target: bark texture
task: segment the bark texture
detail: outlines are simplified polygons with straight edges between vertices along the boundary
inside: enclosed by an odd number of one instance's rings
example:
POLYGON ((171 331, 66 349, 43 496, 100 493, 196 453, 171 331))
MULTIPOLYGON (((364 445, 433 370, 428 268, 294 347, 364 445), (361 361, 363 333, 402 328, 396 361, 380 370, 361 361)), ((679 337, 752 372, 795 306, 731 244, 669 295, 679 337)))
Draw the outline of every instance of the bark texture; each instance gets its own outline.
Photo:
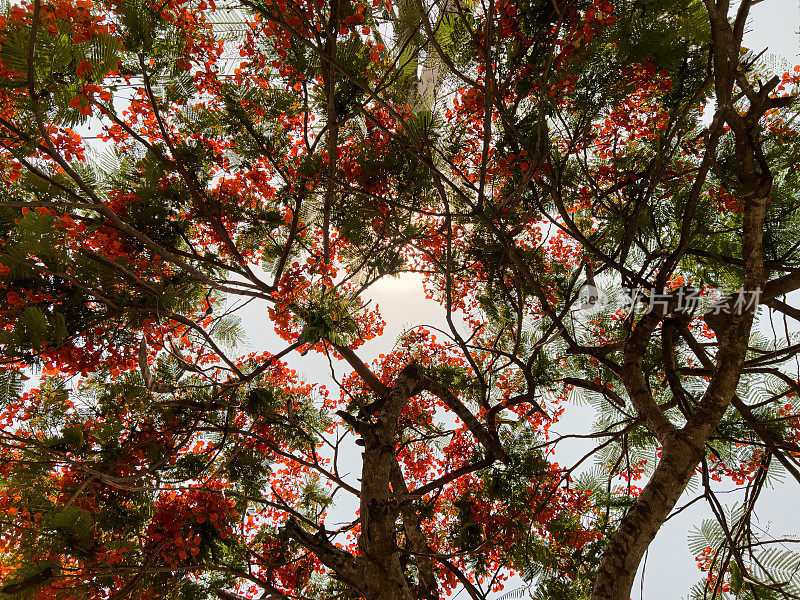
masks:
MULTIPOLYGON (((709 386, 682 429, 675 429, 649 393, 640 369, 642 352, 660 317, 644 316, 627 343, 621 376, 638 412, 663 446, 662 457, 652 477, 608 541, 596 578, 592 600, 628 600, 640 562, 647 549, 680 497, 705 454, 705 445, 734 398, 745 360, 755 311, 753 306, 745 312, 721 319, 709 314, 705 319, 720 341, 709 386)), ((764 290, 767 277, 762 244, 767 200, 772 184, 769 166, 765 164, 757 126, 765 112, 776 104, 769 96, 776 82, 768 83, 755 92, 746 81, 739 60, 739 49, 751 2, 742 2, 732 25, 727 19, 728 3, 706 0, 714 45, 713 64, 717 109, 715 123, 725 123, 734 132, 738 187, 736 191, 744 206, 742 249, 741 259, 745 269, 744 293, 764 290), (743 89, 750 103, 749 111, 743 115, 733 107, 734 88, 737 84, 743 89)), ((733 305, 733 296, 723 301, 733 305)))

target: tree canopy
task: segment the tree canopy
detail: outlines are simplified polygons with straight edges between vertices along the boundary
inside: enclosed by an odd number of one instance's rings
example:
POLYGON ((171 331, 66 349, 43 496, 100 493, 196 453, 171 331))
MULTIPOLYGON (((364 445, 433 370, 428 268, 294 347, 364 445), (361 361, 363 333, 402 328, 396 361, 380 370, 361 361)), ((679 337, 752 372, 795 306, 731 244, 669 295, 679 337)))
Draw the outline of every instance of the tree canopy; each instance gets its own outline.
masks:
POLYGON ((432 600, 446 597, 626 600, 647 547, 682 500, 706 503, 708 515, 690 541, 702 572, 696 598, 797 598, 800 594, 795 547, 764 536, 752 523, 761 491, 774 475, 800 484, 798 337, 788 325, 800 317, 786 296, 800 287, 798 68, 778 73, 742 42, 752 0, 435 0, 24 0, 0 11, 0 600, 250 599, 432 600), (421 316, 372 361, 362 346, 408 314, 383 313, 366 299, 376 283, 410 274, 423 280, 425 294, 441 306, 448 326, 437 331, 421 316), (242 351, 237 310, 249 303, 263 308, 263 320, 283 346, 242 351), (332 382, 305 380, 295 358, 309 352, 331 362, 332 382), (593 429, 555 433, 550 429, 569 404, 580 405, 593 429), (559 464, 555 449, 568 437, 591 440, 593 450, 575 464, 559 464), (724 507, 714 482, 741 487, 742 502, 724 507), (329 516, 347 506, 358 507, 342 526, 329 516), (502 590, 513 574, 527 587, 502 590))

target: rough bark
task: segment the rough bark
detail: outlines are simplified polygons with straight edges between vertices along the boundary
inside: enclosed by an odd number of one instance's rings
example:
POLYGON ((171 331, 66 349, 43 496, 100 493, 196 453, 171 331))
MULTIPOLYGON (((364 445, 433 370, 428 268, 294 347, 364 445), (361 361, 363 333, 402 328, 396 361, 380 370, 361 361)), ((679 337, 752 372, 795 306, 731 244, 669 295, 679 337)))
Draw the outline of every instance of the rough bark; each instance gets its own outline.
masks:
POLYGON ((435 571, 414 500, 419 499, 421 490, 411 493, 406 485, 396 453, 402 410, 413 397, 424 390, 435 394, 458 416, 462 419, 489 456, 479 465, 488 466, 497 460, 508 461, 495 431, 491 431, 478 421, 449 389, 422 373, 414 362, 402 369, 392 386, 384 385, 349 349, 341 348, 340 353, 364 379, 378 398, 360 411, 357 416, 341 411, 340 415, 362 439, 363 447, 359 519, 361 530, 357 543, 361 552, 361 556, 354 556, 332 545, 322 527, 315 533, 295 519, 289 521, 286 528, 290 536, 312 552, 342 580, 369 600, 431 600, 439 597, 435 571), (409 581, 406 571, 408 561, 416 562, 419 581, 409 581), (402 549, 398 544, 397 534, 401 525, 405 533, 406 542, 402 549))
MULTIPOLYGON (((722 320, 706 319, 720 340, 714 372, 706 392, 682 429, 675 431, 649 394, 640 370, 642 350, 654 328, 653 318, 645 316, 635 329, 626 347, 623 378, 636 408, 663 447, 661 459, 648 483, 609 539, 599 567, 592 596, 593 600, 627 600, 644 553, 682 494, 705 453, 705 444, 734 398, 743 367, 754 317, 754 308, 722 320)), ((742 256, 745 272, 744 290, 763 290, 767 276, 762 246, 767 197, 773 182, 768 167, 760 159, 762 155, 756 125, 769 105, 768 87, 747 95, 751 104, 750 111, 742 117, 732 106, 733 88, 739 74, 739 48, 750 2, 743 1, 733 25, 727 19, 728 3, 706 0, 714 43, 714 70, 718 117, 730 126, 735 138, 735 156, 739 181, 738 195, 744 202, 742 256)), ((740 77, 737 83, 746 88, 740 77)))

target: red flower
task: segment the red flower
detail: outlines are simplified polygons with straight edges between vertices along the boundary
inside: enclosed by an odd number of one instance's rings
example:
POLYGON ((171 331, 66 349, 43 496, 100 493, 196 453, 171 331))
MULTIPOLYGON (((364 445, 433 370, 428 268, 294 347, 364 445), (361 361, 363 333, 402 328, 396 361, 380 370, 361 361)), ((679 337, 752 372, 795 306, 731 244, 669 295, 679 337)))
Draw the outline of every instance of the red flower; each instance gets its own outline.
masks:
POLYGON ((77 75, 84 79, 88 79, 88 75, 92 74, 92 68, 90 64, 84 59, 79 65, 76 70, 77 75))

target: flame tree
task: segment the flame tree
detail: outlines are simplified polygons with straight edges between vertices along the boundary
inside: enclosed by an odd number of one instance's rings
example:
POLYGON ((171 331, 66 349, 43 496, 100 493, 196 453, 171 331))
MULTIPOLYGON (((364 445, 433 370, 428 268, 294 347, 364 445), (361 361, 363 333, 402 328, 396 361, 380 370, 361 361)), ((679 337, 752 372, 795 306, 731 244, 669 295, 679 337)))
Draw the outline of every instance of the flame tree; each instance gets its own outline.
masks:
POLYGON ((222 598, 434 600, 460 590, 474 600, 496 596, 513 573, 531 584, 508 597, 627 599, 646 548, 682 497, 705 501, 710 514, 693 543, 704 576, 698 597, 796 598, 795 555, 750 525, 770 470, 799 482, 797 341, 787 323, 800 317, 785 296, 800 287, 796 101, 797 70, 776 74, 741 44, 752 0, 617 0, 33 0, 6 5, 0 17, 0 304, 2 359, 0 406, 0 599, 222 598), (361 346, 406 314, 382 314, 365 299, 381 280, 414 272, 447 319, 443 330, 413 325, 373 361, 361 346), (236 308, 255 303, 284 346, 243 353, 236 308), (334 383, 304 380, 291 366, 306 351, 330 363, 334 383), (595 428, 556 435, 549 428, 577 400, 595 428), (553 448, 570 437, 592 440, 592 451, 573 466, 556 463, 553 448), (743 502, 727 509, 716 496, 715 480, 743 487, 743 502), (343 525, 330 517, 345 506, 358 507, 343 525), (34 389, 21 384, 33 368, 42 377, 34 389), (354 455, 360 458, 360 478, 348 475, 354 455))

